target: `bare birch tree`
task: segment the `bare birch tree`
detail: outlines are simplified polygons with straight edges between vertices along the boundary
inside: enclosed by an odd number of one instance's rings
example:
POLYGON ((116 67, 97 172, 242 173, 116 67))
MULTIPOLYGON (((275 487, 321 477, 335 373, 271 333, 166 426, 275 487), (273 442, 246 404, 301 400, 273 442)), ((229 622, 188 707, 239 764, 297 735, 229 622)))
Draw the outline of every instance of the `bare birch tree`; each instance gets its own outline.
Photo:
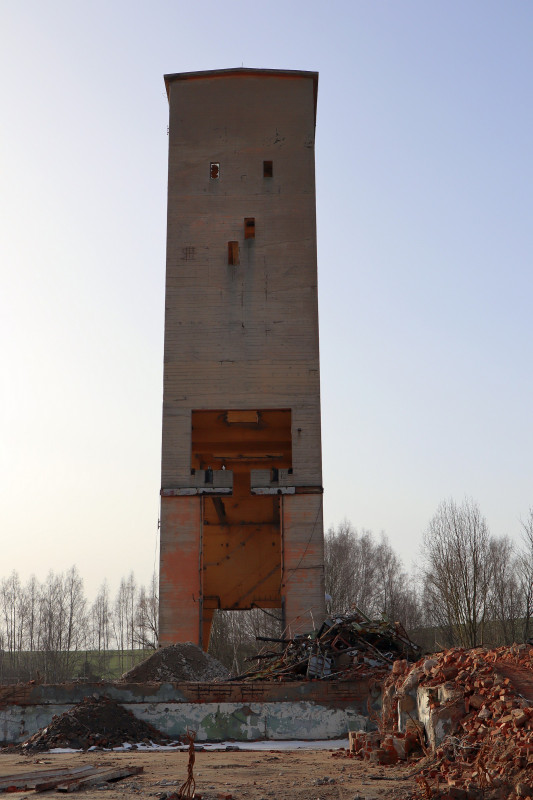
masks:
POLYGON ((112 625, 114 636, 119 653, 120 665, 121 672, 125 671, 124 656, 127 645, 128 635, 127 617, 128 611, 128 593, 126 580, 122 577, 119 587, 118 592, 113 605, 112 621, 112 625))
POLYGON ((147 649, 156 649, 158 644, 158 608, 159 604, 158 589, 158 576, 154 571, 149 587, 148 591, 141 585, 138 596, 136 618, 136 641, 139 647, 147 649))
POLYGON ((5 650, 9 653, 10 669, 17 670, 20 666, 20 655, 22 648, 24 625, 24 605, 22 601, 22 589, 18 573, 14 570, 9 577, 0 582, 0 612, 3 625, 5 650))
POLYGON ((111 603, 107 581, 104 581, 99 590, 97 597, 92 605, 90 614, 91 618, 91 626, 92 646, 96 653, 96 663, 94 667, 99 677, 105 676, 108 665, 108 652, 111 647, 112 634, 111 625, 111 603))

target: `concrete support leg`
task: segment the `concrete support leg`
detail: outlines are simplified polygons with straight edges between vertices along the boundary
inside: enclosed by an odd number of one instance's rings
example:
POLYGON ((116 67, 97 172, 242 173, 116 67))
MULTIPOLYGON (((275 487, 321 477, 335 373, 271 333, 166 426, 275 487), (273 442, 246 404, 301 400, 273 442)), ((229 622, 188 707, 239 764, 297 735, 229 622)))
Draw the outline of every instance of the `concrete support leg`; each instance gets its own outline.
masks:
POLYGON ((202 647, 201 622, 201 497, 185 497, 163 497, 161 505, 160 587, 159 643, 161 647, 177 642, 191 641, 202 647))
POLYGON ((320 626, 325 616, 324 574, 323 563, 323 531, 322 494, 297 494, 284 496, 282 509, 283 552, 282 596, 284 600, 285 619, 288 631, 292 635, 299 632, 304 632, 320 626))

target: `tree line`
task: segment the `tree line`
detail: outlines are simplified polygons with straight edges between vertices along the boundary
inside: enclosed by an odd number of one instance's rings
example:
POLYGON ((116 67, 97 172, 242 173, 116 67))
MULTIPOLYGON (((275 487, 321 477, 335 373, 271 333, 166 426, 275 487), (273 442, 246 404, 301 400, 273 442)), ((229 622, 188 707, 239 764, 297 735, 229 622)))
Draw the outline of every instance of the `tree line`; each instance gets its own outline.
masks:
POLYGON ((480 645, 500 646, 525 641, 532 635, 533 589, 533 508, 522 525, 522 540, 518 546, 507 536, 492 536, 478 505, 468 498, 460 504, 451 499, 442 502, 425 530, 417 566, 408 574, 384 535, 377 542, 370 531, 356 531, 349 522, 329 530, 325 536, 326 591, 331 597, 331 613, 340 613, 354 604, 368 615, 400 621, 413 638, 427 649, 436 650, 451 646, 474 647, 480 645))
POLYGON ((533 632, 531 620, 533 607, 533 508, 521 524, 522 530, 521 544, 517 547, 508 536, 498 537, 491 535, 486 521, 476 503, 466 499, 461 505, 449 500, 441 503, 424 534, 421 573, 422 581, 420 598, 424 613, 423 621, 437 630, 444 644, 472 647, 482 644, 505 645, 529 640, 533 632))
POLYGON ((148 587, 137 584, 133 573, 122 579, 115 597, 111 597, 107 583, 103 583, 93 603, 89 603, 84 592, 83 580, 74 566, 64 573, 50 571, 45 581, 39 582, 33 575, 24 586, 16 570, 0 581, 0 681, 25 680, 36 680, 48 683, 59 682, 74 678, 101 679, 125 670, 133 665, 135 650, 156 648, 158 639, 158 586, 155 574, 148 587))
MULTIPOLYGON (((522 540, 517 546, 508 536, 493 537, 477 504, 466 498, 461 504, 449 499, 441 503, 425 530, 417 567, 408 572, 384 534, 376 538, 370 530, 357 530, 348 520, 325 533, 325 583, 327 612, 334 615, 358 608, 371 617, 400 621, 415 641, 430 651, 455 646, 499 645, 527 641, 533 633, 533 507, 522 525, 522 540)), ((91 605, 86 599, 80 575, 74 566, 64 574, 50 573, 42 584, 33 577, 23 586, 16 571, 0 582, 0 681, 7 679, 61 681, 75 677, 108 678, 112 659, 120 673, 132 665, 135 651, 155 649, 158 643, 158 588, 155 574, 148 588, 137 584, 133 574, 121 580, 116 596, 112 598, 105 582, 91 605)), ((258 648, 256 636, 282 638, 280 612, 255 608, 249 611, 217 611, 213 621, 209 650, 235 674, 243 670, 258 648)))

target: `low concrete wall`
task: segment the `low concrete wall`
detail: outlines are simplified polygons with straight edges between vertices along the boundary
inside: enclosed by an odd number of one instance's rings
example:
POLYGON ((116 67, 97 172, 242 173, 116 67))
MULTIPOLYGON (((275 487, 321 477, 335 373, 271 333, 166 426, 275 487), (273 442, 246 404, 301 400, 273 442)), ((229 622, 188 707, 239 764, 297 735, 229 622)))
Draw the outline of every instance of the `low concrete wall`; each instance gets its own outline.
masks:
POLYGON ((368 681, 348 682, 312 682, 261 683, 231 683, 99 684, 23 685, 0 687, 0 744, 20 743, 37 731, 50 723, 54 715, 59 715, 88 696, 112 698, 123 705, 137 717, 150 723, 160 731, 177 738, 189 728, 197 730, 197 741, 237 740, 332 739, 346 736, 349 730, 366 730, 374 727, 368 716, 368 699, 375 711, 379 711, 381 700, 380 692, 375 687, 370 690, 368 681))

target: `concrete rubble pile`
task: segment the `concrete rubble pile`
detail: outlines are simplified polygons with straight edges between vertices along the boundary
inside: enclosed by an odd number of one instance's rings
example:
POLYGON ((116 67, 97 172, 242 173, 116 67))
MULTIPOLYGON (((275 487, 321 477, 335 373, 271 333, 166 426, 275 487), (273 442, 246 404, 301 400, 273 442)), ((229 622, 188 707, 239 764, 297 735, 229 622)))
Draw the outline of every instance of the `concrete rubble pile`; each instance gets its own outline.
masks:
POLYGON ((350 733, 352 755, 383 765, 419 758, 416 779, 420 788, 420 797, 441 800, 513 800, 533 797, 533 647, 529 645, 514 645, 490 650, 480 647, 470 650, 454 649, 420 660, 413 666, 404 661, 396 662, 391 674, 384 684, 382 713, 376 733, 350 733))
POLYGON ((173 644, 155 651, 151 656, 122 675, 120 681, 125 682, 139 683, 154 682, 175 682, 186 681, 207 682, 225 680, 230 676, 228 670, 216 659, 191 642, 173 644))
POLYGON ((378 679, 388 675, 395 660, 399 658, 414 661, 420 656, 420 648, 411 641, 400 623, 390 623, 385 620, 371 620, 358 610, 350 614, 336 615, 326 619, 319 630, 284 640, 257 636, 258 640, 280 643, 286 645, 282 652, 262 652, 248 660, 258 660, 260 665, 232 679, 241 681, 318 679, 325 680, 355 680, 371 677, 378 679))
POLYGON ((92 747, 108 748, 119 747, 126 743, 167 743, 168 739, 151 725, 137 718, 121 705, 106 697, 88 697, 59 716, 55 716, 49 725, 34 734, 21 745, 24 752, 43 751, 55 748, 67 748, 87 750, 92 747))

